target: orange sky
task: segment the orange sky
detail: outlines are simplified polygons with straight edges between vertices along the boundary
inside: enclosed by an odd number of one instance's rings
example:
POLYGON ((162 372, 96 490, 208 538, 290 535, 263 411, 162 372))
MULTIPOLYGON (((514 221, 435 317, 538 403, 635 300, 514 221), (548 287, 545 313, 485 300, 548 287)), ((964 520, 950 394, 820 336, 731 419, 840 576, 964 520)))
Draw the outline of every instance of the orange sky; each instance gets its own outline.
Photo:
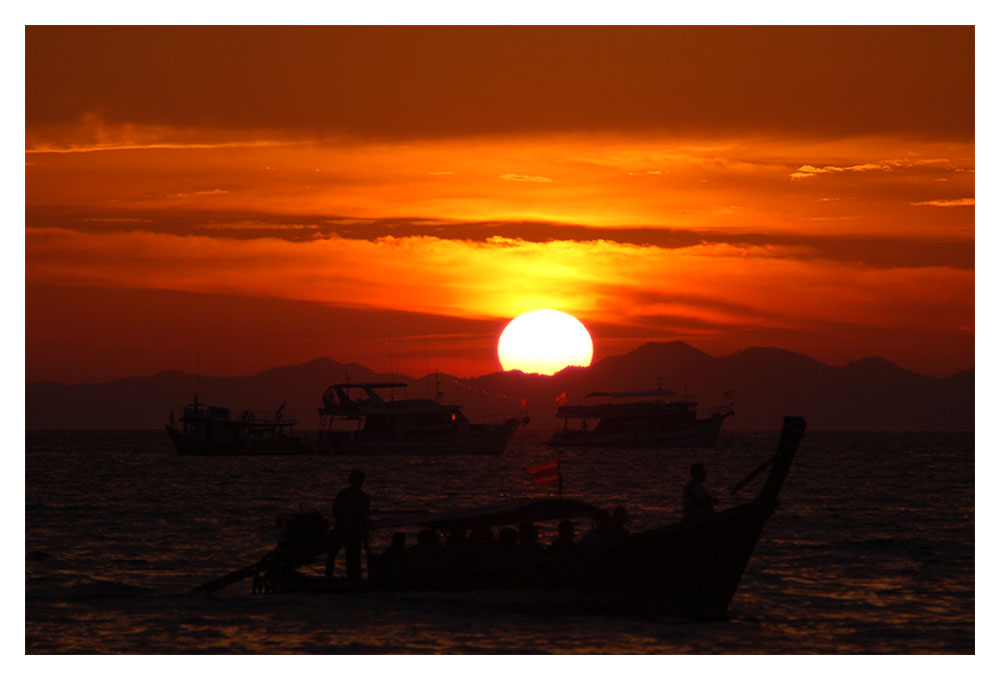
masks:
POLYGON ((626 351, 648 340, 682 339, 715 355, 754 345, 782 346, 835 364, 876 354, 924 374, 945 375, 974 365, 974 31, 964 27, 672 28, 172 28, 28 27, 26 35, 26 365, 27 380, 100 381, 174 368, 193 371, 200 346, 202 372, 229 376, 326 356, 386 371, 391 367, 418 375, 434 368, 469 376, 499 370, 494 341, 508 318, 532 309, 551 306, 579 317, 594 333, 596 358, 626 351))

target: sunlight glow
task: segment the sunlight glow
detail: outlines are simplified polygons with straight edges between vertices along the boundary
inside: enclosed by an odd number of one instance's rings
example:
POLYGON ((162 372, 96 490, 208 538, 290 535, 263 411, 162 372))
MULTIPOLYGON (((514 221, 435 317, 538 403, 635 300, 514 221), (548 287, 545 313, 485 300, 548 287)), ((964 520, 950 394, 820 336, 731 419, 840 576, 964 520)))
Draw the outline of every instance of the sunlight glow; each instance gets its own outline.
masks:
POLYGON ((589 366, 593 356, 593 343, 589 333, 582 323, 569 314, 549 309, 542 309, 523 314, 514 319, 506 326, 499 339, 497 346, 498 357, 504 370, 520 370, 526 373, 537 373, 545 375, 552 375, 569 366, 589 366))

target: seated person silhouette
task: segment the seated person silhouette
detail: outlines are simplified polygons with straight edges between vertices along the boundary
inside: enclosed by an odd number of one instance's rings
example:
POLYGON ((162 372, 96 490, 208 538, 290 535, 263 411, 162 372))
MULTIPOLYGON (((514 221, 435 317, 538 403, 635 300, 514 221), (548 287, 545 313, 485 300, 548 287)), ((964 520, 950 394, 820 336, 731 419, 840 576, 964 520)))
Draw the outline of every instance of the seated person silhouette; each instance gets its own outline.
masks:
POLYGON ((690 467, 691 478, 684 487, 683 494, 684 521, 692 521, 710 517, 715 514, 714 506, 718 502, 716 498, 709 494, 704 485, 706 477, 706 471, 703 463, 697 462, 690 467))
POLYGON ((536 526, 530 521, 524 521, 520 523, 518 530, 518 552, 523 555, 528 555, 535 554, 542 550, 538 540, 538 531, 536 526))
POLYGON ((630 521, 629 517, 626 510, 623 506, 619 505, 614 510, 612 516, 612 526, 611 531, 613 540, 618 541, 628 536, 629 532, 624 525, 630 521))
POLYGON ((612 542, 612 520, 611 516, 606 510, 600 509, 594 515, 595 522, 593 528, 588 531, 581 539, 579 544, 581 547, 598 545, 612 542))
POLYGON ((517 544, 518 534, 516 530, 511 527, 504 527, 499 531, 500 554, 504 556, 509 556, 514 554, 517 544))
POLYGON ((465 542, 464 549, 464 557, 467 563, 472 565, 485 564, 498 550, 490 525, 485 523, 479 523, 472 528, 465 542))
POLYGON ((393 534, 391 544, 380 556, 378 562, 378 578, 387 580, 403 578, 407 575, 408 569, 407 555, 405 549, 406 536, 404 532, 398 531, 393 534))
POLYGON ((446 547, 452 549, 457 549, 463 547, 467 540, 465 528, 456 528, 449 531, 446 540, 446 547))
POLYGON ((470 545, 488 545, 493 543, 494 539, 492 529, 489 524, 483 523, 478 523, 472 529, 466 542, 470 545))
POLYGON ((410 550, 408 567, 417 575, 422 576, 434 574, 439 572, 442 565, 441 545, 440 536, 437 531, 426 527, 418 533, 417 544, 414 548, 410 550))
POLYGON ((418 532, 417 545, 414 550, 418 552, 435 553, 440 549, 440 536, 434 529, 426 528, 418 532))
POLYGON ((570 519, 564 519, 559 523, 558 530, 558 535, 553 541, 550 546, 550 550, 554 552, 570 552, 576 549, 576 544, 574 543, 575 525, 570 519))

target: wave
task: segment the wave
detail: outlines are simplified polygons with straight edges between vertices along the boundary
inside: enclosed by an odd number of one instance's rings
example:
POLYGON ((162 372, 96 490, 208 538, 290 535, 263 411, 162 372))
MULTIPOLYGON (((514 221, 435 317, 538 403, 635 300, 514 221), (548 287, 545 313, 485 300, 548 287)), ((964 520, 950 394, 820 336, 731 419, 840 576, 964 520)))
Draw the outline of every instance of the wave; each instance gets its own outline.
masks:
POLYGON ((54 577, 33 577, 26 579, 25 600, 68 601, 102 600, 109 599, 133 599, 158 595, 158 590, 117 581, 85 578, 71 581, 61 581, 54 577))

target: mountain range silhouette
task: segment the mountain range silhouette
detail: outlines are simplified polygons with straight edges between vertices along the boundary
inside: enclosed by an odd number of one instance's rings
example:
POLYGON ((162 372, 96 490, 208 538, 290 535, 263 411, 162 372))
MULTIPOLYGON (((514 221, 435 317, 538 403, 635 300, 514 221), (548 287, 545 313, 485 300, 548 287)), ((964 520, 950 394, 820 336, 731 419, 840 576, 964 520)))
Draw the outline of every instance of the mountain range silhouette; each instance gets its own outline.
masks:
POLYGON ((26 384, 26 429, 157 429, 168 421, 171 408, 190 402, 197 386, 200 402, 238 409, 275 410, 284 402, 286 414, 293 412, 302 431, 317 429, 322 392, 334 382, 396 381, 407 383, 406 397, 431 398, 439 391, 443 402, 461 404, 468 417, 502 419, 516 415, 531 417, 525 431, 549 431, 558 425, 555 399, 565 391, 569 403, 582 402, 588 392, 650 389, 660 385, 695 398, 703 408, 727 402, 732 391, 736 415, 725 422, 724 430, 776 430, 785 415, 804 415, 812 430, 902 431, 974 431, 974 370, 962 371, 944 379, 925 376, 903 369, 880 357, 869 357, 835 367, 784 349, 754 347, 721 357, 711 356, 683 342, 650 342, 625 354, 604 358, 587 368, 570 367, 551 377, 514 371, 498 372, 472 378, 458 378, 445 374, 432 374, 419 379, 406 376, 378 374, 363 366, 321 358, 303 364, 274 368, 247 377, 200 377, 174 370, 100 384, 67 385, 51 381, 26 384))

